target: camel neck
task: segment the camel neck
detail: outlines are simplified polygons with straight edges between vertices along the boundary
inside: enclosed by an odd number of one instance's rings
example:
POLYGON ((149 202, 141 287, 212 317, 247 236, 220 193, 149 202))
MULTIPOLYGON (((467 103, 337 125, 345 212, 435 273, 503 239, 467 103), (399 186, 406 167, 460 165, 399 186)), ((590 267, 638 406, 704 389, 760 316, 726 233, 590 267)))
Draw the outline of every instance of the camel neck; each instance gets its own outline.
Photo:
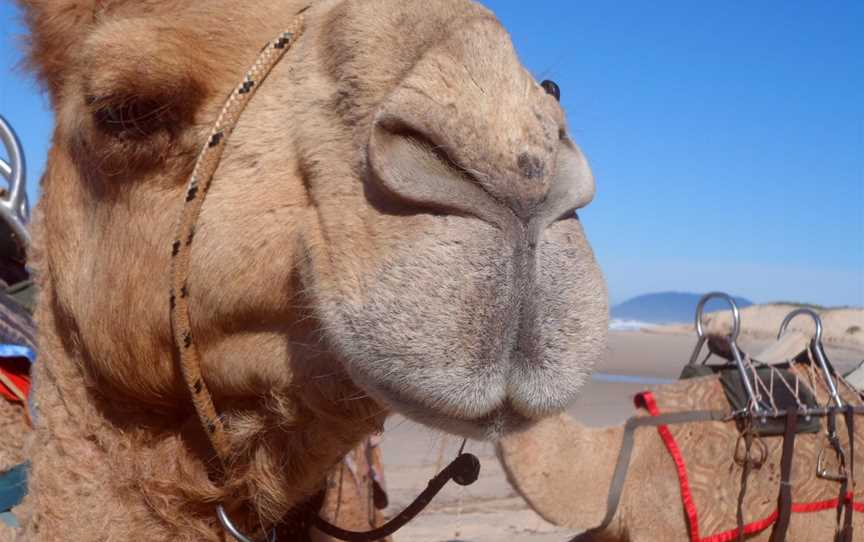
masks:
POLYGON ((606 515, 608 494, 623 433, 622 427, 593 428, 574 421, 567 414, 541 421, 529 430, 506 437, 500 442, 499 453, 509 480, 536 512, 549 521, 558 525, 584 530, 598 526, 606 515), (568 500, 567 495, 579 495, 577 500, 568 500))
POLYGON ((147 532, 149 540, 224 540, 215 512, 216 504, 225 503, 238 527, 249 528, 280 522, 290 510, 320 490, 328 472, 352 447, 383 424, 384 412, 368 399, 334 402, 327 394, 347 393, 332 386, 325 391, 309 386, 295 386, 281 393, 272 392, 256 401, 229 405, 224 410, 232 447, 230 470, 224 484, 215 484, 208 475, 207 461, 214 458, 194 413, 149 415, 135 403, 126 408, 116 399, 99 398, 85 374, 82 358, 53 329, 54 316, 42 306, 40 314, 40 359, 36 366, 34 392, 38 410, 38 425, 30 453, 32 464, 30 495, 24 505, 23 523, 31 540, 88 540, 109 537, 136 539, 135 533, 147 532))

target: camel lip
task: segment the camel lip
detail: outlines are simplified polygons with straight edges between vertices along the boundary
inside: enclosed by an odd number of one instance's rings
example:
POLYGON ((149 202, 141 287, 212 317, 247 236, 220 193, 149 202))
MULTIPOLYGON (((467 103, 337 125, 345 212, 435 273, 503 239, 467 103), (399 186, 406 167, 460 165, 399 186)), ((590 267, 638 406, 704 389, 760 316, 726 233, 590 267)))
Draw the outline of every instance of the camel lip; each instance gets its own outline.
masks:
MULTIPOLYGON (((345 364, 354 382, 373 399, 393 412, 427 427, 455 435, 477 440, 494 442, 510 433, 520 431, 537 422, 539 418, 552 413, 546 413, 542 416, 533 416, 532 411, 519 408, 515 397, 510 395, 505 380, 496 392, 485 394, 479 397, 475 395, 472 400, 465 398, 464 410, 437 403, 453 396, 457 389, 456 385, 446 397, 433 397, 417 398, 393 388, 388 383, 379 381, 364 371, 359 370, 351 364, 345 364)), ((491 382, 487 382, 485 388, 489 392, 491 382)))
POLYGON ((411 420, 428 427, 474 440, 487 441, 496 441, 508 434, 519 431, 538 421, 527 417, 517 411, 506 399, 498 405, 493 407, 483 414, 475 417, 460 417, 442 413, 419 402, 404 398, 391 396, 381 397, 376 393, 372 393, 373 397, 391 407, 393 411, 411 420))
POLYGON ((508 434, 519 431, 533 424, 537 421, 522 414, 507 401, 501 406, 486 416, 482 420, 482 424, 485 428, 487 435, 487 440, 496 441, 508 434))

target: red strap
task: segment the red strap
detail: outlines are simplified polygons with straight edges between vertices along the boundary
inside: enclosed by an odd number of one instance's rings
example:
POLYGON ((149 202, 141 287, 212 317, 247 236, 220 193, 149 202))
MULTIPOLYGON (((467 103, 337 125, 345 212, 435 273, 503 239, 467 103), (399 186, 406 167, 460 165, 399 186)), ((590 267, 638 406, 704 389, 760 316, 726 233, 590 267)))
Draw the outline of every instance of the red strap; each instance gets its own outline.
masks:
MULTIPOLYGON (((838 505, 838 498, 828 500, 805 503, 792 504, 792 513, 810 513, 836 509, 838 505)), ((757 533, 771 526, 778 519, 778 511, 776 510, 765 518, 745 525, 744 530, 745 534, 752 534, 757 533)), ((738 528, 729 530, 701 539, 700 542, 730 542, 738 538, 738 528)), ((864 503, 853 502, 853 508, 859 512, 864 512, 864 503)), ((847 493, 847 498, 852 500, 852 493, 847 493)))
POLYGON ((30 390, 29 363, 25 358, 20 360, 16 359, 6 359, 0 366, 0 371, 6 379, 0 379, 0 395, 13 402, 21 402, 19 396, 12 391, 3 381, 7 379, 13 385, 26 397, 29 397, 30 390))
MULTIPOLYGON (((699 537, 697 512, 689 484, 684 460, 676 441, 666 425, 662 425, 657 427, 660 435, 676 466, 683 503, 688 523, 691 542, 730 542, 738 538, 738 527, 733 529, 703 538, 699 537)), ((805 503, 792 503, 792 513, 805 513, 816 512, 834 509, 838 506, 838 498, 828 500, 805 503)), ((757 533, 769 527, 777 520, 779 512, 775 509, 769 516, 745 525, 743 529, 745 534, 752 534, 757 533)), ((637 407, 645 408, 652 416, 657 416, 661 413, 651 392, 643 392, 636 395, 634 400, 637 407)), ((853 492, 849 491, 846 498, 852 502, 852 506, 855 511, 864 512, 864 503, 854 502, 853 492)))
MULTIPOLYGON (((749 523, 743 527, 745 535, 755 534, 764 530, 771 526, 778 518, 779 512, 776 510, 767 517, 760 520, 749 523)), ((736 528, 726 531, 701 539, 700 542, 730 542, 738 539, 738 528, 736 528)), ((791 509, 795 512, 795 505, 793 504, 791 509)))
MULTIPOLYGON (((677 443, 667 425, 660 425, 657 429, 675 464, 680 486, 685 513, 688 521, 691 542, 700 542, 698 526, 697 510, 693 500, 684 460, 677 443)), ((660 413, 652 392, 643 392, 636 397, 637 403, 641 402, 652 416, 658 416, 660 413)))

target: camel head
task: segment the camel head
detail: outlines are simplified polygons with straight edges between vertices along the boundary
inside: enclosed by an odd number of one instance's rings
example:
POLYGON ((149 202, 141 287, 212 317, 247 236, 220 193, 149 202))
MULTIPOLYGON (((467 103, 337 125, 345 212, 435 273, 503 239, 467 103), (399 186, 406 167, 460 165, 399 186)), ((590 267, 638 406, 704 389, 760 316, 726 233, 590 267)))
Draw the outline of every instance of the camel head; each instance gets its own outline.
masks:
MULTIPOLYGON (((505 30, 489 11, 468 0, 321 0, 308 6, 305 33, 260 87, 229 140, 195 233, 189 288, 192 318, 205 376, 221 409, 253 403, 270 389, 322 390, 345 398, 371 396, 373 404, 458 434, 492 436, 560 411, 572 401, 605 347, 606 288, 575 211, 591 202, 595 185, 585 158, 569 134, 561 106, 520 63, 505 30)), ((89 380, 115 402, 167 409, 189 406, 178 376, 168 321, 170 247, 190 170, 220 107, 264 43, 276 36, 309 1, 23 0, 32 35, 31 61, 50 92, 57 124, 40 204, 36 261, 44 294, 42 302, 62 347, 78 356, 89 380)))

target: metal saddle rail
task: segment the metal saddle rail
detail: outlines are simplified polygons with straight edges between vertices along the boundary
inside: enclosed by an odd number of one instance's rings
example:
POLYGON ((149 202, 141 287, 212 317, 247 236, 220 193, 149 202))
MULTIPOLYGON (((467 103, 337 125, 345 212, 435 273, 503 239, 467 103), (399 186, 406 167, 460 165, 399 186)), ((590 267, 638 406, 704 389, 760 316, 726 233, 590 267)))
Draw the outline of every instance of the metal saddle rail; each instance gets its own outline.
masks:
POLYGON ((8 184, 8 190, 4 197, 0 197, 0 215, 8 224, 20 241, 24 248, 28 247, 30 243, 30 236, 27 226, 30 217, 29 204, 26 192, 26 165, 20 142, 15 132, 5 118, 0 114, 0 138, 8 154, 8 162, 0 158, 0 174, 8 184))
POLYGON ((837 407, 843 407, 844 404, 839 394, 837 383, 835 379, 836 374, 826 356, 822 342, 823 326, 820 315, 810 308, 797 308, 789 313, 784 319, 780 327, 777 338, 779 339, 783 337, 792 321, 797 317, 803 315, 809 316, 814 322, 815 326, 815 332, 813 337, 810 342, 809 347, 821 369, 823 377, 831 399, 837 407))
POLYGON ((695 317, 695 327, 698 339, 688 365, 696 365, 701 351, 708 339, 703 323, 704 308, 709 300, 716 298, 723 299, 730 305, 732 313, 732 329, 729 335, 725 338, 733 357, 733 361, 739 372, 748 400, 748 411, 755 415, 761 416, 770 410, 759 398, 754 388, 754 384, 748 373, 748 368, 744 361, 741 351, 737 343, 741 328, 741 322, 740 311, 737 304, 731 296, 723 292, 714 291, 707 294, 702 297, 697 305, 695 317))

